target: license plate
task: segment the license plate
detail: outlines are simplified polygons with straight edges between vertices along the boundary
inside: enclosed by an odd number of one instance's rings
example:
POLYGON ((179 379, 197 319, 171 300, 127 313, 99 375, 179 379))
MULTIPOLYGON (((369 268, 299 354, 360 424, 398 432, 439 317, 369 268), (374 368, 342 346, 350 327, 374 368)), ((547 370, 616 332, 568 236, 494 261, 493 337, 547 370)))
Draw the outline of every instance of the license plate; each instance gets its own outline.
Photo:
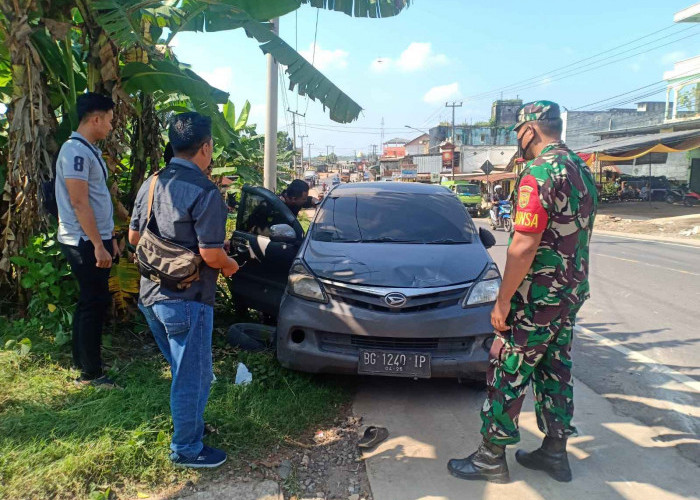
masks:
POLYGON ((431 378, 431 359, 430 354, 397 352, 369 350, 360 350, 359 354, 358 373, 363 374, 404 377, 431 378))

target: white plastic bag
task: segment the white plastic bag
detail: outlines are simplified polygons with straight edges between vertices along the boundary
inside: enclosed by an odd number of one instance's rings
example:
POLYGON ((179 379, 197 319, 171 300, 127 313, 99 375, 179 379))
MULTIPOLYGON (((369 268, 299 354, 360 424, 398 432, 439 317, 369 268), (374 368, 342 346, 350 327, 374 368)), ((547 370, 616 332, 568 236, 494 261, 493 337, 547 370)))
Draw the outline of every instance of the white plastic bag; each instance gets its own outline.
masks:
POLYGON ((235 381, 235 385, 246 385, 252 382, 252 373, 248 369, 243 363, 239 363, 237 369, 235 381))

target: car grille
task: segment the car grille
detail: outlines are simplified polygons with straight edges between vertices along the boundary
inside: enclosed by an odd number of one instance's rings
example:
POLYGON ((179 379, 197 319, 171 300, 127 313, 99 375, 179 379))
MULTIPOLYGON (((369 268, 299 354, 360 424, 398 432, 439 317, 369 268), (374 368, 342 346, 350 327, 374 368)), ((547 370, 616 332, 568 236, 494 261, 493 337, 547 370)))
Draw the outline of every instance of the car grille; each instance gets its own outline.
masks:
POLYGON ((356 354, 361 349, 370 349, 392 351, 405 351, 425 353, 430 353, 436 355, 445 354, 453 354, 457 351, 470 351, 476 337, 427 338, 415 338, 383 337, 352 335, 339 334, 328 332, 317 332, 319 338, 321 351, 349 354, 356 354))
POLYGON ((384 300, 385 296, 393 291, 393 289, 353 287, 345 285, 341 286, 323 281, 323 287, 333 300, 361 308, 384 313, 401 314, 426 311, 450 307, 458 304, 468 291, 470 284, 454 287, 436 292, 432 292, 430 288, 422 289, 424 293, 420 293, 407 297, 407 302, 403 307, 397 308, 389 307, 384 300))

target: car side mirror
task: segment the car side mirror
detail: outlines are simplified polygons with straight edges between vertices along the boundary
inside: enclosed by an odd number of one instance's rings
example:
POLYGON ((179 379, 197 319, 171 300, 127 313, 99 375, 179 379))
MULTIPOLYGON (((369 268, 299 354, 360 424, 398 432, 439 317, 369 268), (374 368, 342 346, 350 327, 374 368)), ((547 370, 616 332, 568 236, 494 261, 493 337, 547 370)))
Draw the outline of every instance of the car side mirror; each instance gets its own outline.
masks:
POLYGON ((493 247, 496 243, 496 239, 494 235, 488 230, 480 226, 479 231, 479 236, 482 243, 486 249, 493 247))
POLYGON ((297 236, 295 231, 290 225, 286 224, 277 224, 270 227, 270 240, 274 242, 287 243, 295 243, 297 240, 297 236))

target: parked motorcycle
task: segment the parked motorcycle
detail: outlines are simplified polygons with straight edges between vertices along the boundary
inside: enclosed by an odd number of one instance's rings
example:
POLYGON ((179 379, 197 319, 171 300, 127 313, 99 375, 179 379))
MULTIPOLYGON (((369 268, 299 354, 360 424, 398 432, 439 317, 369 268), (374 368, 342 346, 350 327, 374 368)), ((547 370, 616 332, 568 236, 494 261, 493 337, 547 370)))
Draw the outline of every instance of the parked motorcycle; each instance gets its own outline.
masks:
POLYGON ((677 188, 671 188, 667 189, 666 193, 664 198, 667 203, 672 204, 676 203, 683 202, 686 196, 689 191, 686 185, 682 185, 677 188))
POLYGON ((692 191, 687 191, 683 199, 683 205, 691 207, 700 204, 700 194, 697 193, 692 191))
POLYGON ((511 206, 510 201, 499 201, 494 214, 493 209, 490 213, 491 217, 490 220, 490 224, 493 230, 501 228, 508 232, 512 231, 511 206))

